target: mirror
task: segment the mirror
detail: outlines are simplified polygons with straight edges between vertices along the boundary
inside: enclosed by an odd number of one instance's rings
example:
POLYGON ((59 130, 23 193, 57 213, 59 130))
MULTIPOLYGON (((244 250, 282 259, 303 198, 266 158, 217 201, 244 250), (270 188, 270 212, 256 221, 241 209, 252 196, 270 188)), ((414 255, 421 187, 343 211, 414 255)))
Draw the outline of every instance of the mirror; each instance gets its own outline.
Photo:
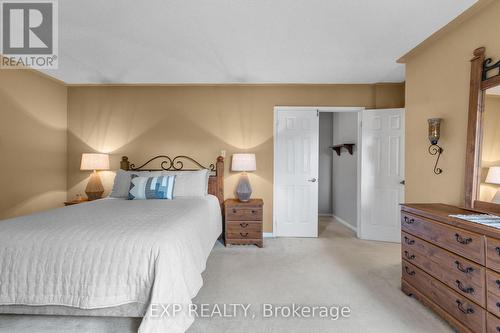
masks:
POLYGON ((465 160, 465 207, 500 215, 500 195, 499 191, 500 185, 500 61, 486 56, 486 50, 483 46, 474 50, 471 61, 468 124, 465 160))
POLYGON ((500 85, 484 90, 482 125, 482 131, 480 147, 479 172, 479 180, 480 182, 476 200, 493 203, 500 204, 500 85))

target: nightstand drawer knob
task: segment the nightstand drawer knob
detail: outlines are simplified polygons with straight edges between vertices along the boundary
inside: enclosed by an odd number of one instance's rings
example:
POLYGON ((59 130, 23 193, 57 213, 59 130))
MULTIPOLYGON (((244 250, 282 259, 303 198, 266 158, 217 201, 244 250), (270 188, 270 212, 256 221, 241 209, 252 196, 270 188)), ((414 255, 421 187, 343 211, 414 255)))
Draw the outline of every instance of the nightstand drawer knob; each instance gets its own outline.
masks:
POLYGON ((233 213, 236 214, 237 212, 237 210, 235 209, 233 209, 233 213))
POLYGON ((243 237, 248 237, 248 233, 241 233, 239 234, 243 237))
POLYGON ((247 223, 240 223, 240 226, 244 228, 248 227, 249 224, 247 223))
POLYGON ((254 214, 257 212, 254 210, 251 211, 253 215, 254 214))

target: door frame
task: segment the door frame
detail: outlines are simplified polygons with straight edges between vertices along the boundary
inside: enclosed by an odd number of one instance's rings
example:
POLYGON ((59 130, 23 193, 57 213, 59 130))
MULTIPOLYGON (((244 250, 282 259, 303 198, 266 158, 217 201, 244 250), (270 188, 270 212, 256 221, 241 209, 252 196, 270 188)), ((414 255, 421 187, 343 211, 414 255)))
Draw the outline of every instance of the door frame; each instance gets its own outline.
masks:
POLYGON ((327 112, 331 113, 340 112, 357 112, 358 132, 358 141, 356 150, 357 160, 357 184, 356 188, 357 212, 356 229, 357 237, 360 238, 360 221, 361 205, 360 201, 361 195, 361 159, 360 148, 362 143, 361 139, 362 114, 366 107, 337 107, 315 106, 275 106, 273 110, 273 213, 273 237, 281 237, 277 233, 277 224, 275 204, 277 201, 277 196, 276 183, 278 166, 277 161, 277 126, 278 112, 283 111, 299 111, 320 112, 327 112))

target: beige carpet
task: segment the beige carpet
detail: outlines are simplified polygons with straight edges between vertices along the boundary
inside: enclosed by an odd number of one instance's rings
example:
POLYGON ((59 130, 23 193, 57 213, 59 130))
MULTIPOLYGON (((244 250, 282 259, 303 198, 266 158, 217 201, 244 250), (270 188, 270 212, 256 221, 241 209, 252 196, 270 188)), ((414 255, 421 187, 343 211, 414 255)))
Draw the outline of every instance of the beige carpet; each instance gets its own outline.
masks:
MULTIPOLYGON (((246 303, 251 304, 255 318, 225 318, 197 319, 188 332, 385 332, 452 332, 451 328, 415 300, 405 295, 399 290, 400 280, 400 246, 395 244, 357 240, 350 230, 328 218, 321 218, 319 239, 266 239, 264 249, 247 246, 225 248, 218 243, 209 258, 204 278, 205 284, 193 302, 200 304, 246 303), (337 320, 319 319, 261 318, 261 307, 263 303, 281 304, 326 305, 350 306, 352 313, 350 318, 337 320)), ((80 318, 63 319, 54 317, 16 316, 0 316, 0 332, 127 332, 136 329, 136 322, 125 319, 102 320, 90 322, 80 318)))

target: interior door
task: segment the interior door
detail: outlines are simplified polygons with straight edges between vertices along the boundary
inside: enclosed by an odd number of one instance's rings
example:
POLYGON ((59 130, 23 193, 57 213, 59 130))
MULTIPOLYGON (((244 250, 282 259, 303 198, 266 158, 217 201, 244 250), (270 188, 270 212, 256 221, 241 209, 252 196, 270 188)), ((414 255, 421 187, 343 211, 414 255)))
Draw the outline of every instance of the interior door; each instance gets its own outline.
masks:
POLYGON ((313 109, 299 110, 277 110, 276 139, 276 157, 275 164, 276 172, 275 176, 276 188, 275 202, 276 236, 289 237, 318 237, 318 175, 319 141, 319 120, 318 111, 313 109))
POLYGON ((380 109, 378 110, 366 110, 362 112, 361 183, 361 215, 359 236, 364 239, 395 242, 400 242, 400 209, 399 204, 404 201, 404 180, 405 118, 404 109, 380 109))

